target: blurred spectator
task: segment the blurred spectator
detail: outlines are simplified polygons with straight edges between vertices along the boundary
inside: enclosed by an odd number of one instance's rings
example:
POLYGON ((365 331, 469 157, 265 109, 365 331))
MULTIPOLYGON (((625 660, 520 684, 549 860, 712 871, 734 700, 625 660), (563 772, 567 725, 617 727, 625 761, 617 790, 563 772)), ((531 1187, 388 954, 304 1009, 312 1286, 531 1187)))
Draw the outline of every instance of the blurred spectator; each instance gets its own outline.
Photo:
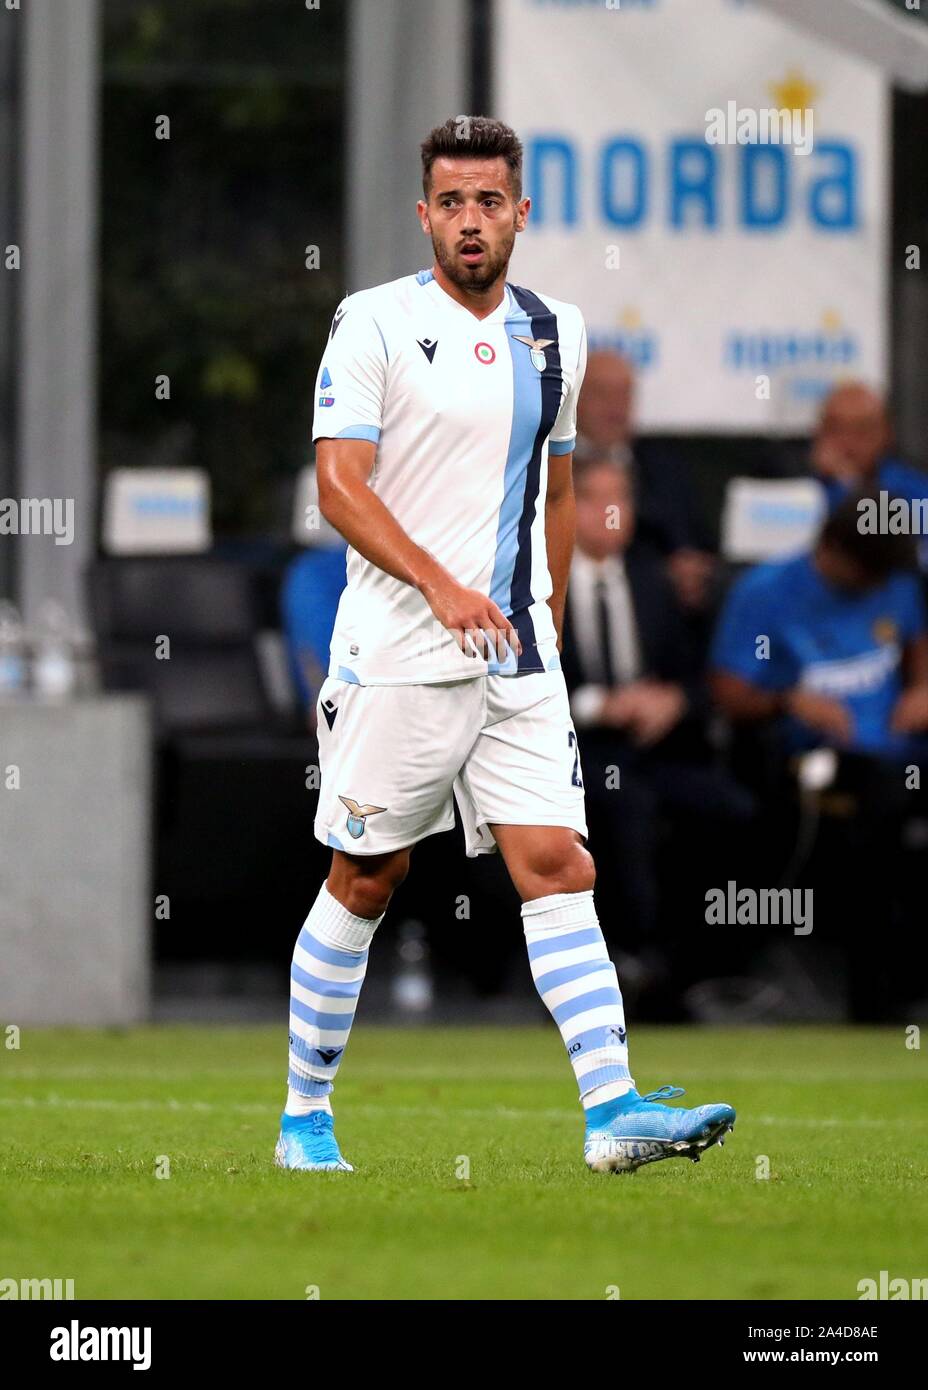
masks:
MULTIPOLYGON (((928 475, 894 455, 892 422, 885 401, 878 393, 860 382, 837 386, 824 401, 812 448, 811 459, 814 472, 825 486, 830 507, 835 507, 850 491, 885 492, 910 502, 928 500, 928 475)), ((928 570, 928 545, 923 541, 918 550, 921 567, 928 570)))
POLYGON ((637 513, 630 468, 607 457, 590 458, 576 465, 577 530, 565 612, 562 664, 579 735, 587 798, 591 848, 598 864, 599 890, 620 906, 618 940, 635 948, 653 939, 659 912, 659 852, 664 824, 678 822, 677 865, 681 874, 688 854, 698 855, 698 833, 716 828, 719 821, 750 817, 751 801, 715 764, 704 731, 706 700, 700 658, 659 550, 637 532, 637 513))
POLYGON ((775 722, 785 750, 798 751, 822 744, 883 757, 907 757, 913 750, 913 738, 928 729, 928 626, 920 582, 912 572, 912 549, 907 537, 863 534, 858 529, 858 495, 846 498, 826 520, 813 551, 785 561, 761 565, 743 575, 729 594, 718 624, 711 660, 715 698, 732 721, 775 722))
POLYGON ((632 468, 638 504, 640 533, 667 557, 669 571, 680 602, 689 609, 702 609, 708 601, 715 564, 714 559, 704 548, 694 492, 686 465, 669 450, 634 438, 634 372, 629 362, 613 350, 591 351, 578 406, 578 459, 587 454, 605 455, 632 468))
POLYGON ((316 526, 307 526, 301 514, 300 534, 307 548, 291 561, 284 575, 281 592, 281 609, 292 678, 311 727, 315 718, 315 701, 329 666, 331 638, 340 596, 345 586, 347 545, 342 538, 317 512, 318 494, 314 474, 307 479, 305 496, 298 498, 301 505, 308 498, 316 526))
POLYGON ((767 804, 770 828, 792 825, 793 853, 773 870, 791 888, 800 880, 815 893, 815 941, 838 946, 850 1018, 860 1022, 884 1022, 904 1011, 927 958, 921 926, 924 853, 905 831, 924 817, 924 793, 911 775, 928 753, 928 621, 910 540, 901 536, 860 533, 857 494, 850 495, 827 517, 812 553, 749 570, 734 587, 721 614, 712 655, 712 683, 717 702, 732 720, 767 735, 771 759, 767 804), (802 771, 792 756, 820 746, 834 751, 819 766, 828 770, 802 786, 802 771))

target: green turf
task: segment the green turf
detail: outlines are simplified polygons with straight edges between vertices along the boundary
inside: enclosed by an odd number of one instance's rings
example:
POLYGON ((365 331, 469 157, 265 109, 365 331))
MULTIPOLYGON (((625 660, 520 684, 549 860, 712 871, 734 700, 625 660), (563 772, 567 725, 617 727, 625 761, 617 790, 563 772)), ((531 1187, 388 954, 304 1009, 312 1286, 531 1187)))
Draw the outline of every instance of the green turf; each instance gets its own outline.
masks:
POLYGON ((0 1049, 0 1278, 73 1277, 77 1298, 305 1298, 308 1285, 326 1299, 602 1299, 617 1285, 623 1299, 854 1299, 862 1277, 922 1277, 928 1230, 924 1053, 906 1048, 904 1029, 638 1029, 632 1033, 634 1073, 642 1092, 668 1082, 687 1086, 686 1103, 729 1100, 740 1114, 734 1134, 699 1163, 663 1161, 630 1177, 592 1176, 582 1163, 582 1129, 570 1070, 555 1029, 381 1029, 360 1022, 336 1086, 337 1133, 355 1174, 299 1174, 274 1169, 272 1155, 284 1089, 286 1032, 283 1028, 158 1027, 127 1031, 23 1031, 20 1050, 0 1049), (155 1177, 159 1155, 169 1159, 170 1178, 155 1177), (761 1154, 769 1157, 770 1179, 756 1178, 761 1154))

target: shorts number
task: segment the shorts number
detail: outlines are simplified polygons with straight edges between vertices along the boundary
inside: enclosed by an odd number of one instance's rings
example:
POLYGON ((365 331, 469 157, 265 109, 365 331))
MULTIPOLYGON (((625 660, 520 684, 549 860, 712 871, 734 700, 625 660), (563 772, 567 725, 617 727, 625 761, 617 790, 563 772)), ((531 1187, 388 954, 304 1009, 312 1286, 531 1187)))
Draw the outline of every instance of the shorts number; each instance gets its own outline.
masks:
POLYGON ((580 771, 579 756, 576 735, 573 729, 568 732, 568 745, 574 749, 574 758, 571 779, 571 785, 578 787, 583 788, 583 783, 580 771))

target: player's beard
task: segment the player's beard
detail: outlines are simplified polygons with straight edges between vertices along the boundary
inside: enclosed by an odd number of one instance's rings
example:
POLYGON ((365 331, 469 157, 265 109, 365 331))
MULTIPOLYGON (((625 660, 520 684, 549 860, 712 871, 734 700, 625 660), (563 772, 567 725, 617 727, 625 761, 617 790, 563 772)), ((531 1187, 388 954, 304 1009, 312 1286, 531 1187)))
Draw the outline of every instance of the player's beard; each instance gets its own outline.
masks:
POLYGON ((514 226, 506 240, 497 249, 495 253, 482 241, 487 256, 484 265, 471 267, 459 261, 433 233, 432 242, 436 261, 450 281, 462 290, 482 293, 489 289, 498 278, 505 276, 514 246, 516 233, 514 226))

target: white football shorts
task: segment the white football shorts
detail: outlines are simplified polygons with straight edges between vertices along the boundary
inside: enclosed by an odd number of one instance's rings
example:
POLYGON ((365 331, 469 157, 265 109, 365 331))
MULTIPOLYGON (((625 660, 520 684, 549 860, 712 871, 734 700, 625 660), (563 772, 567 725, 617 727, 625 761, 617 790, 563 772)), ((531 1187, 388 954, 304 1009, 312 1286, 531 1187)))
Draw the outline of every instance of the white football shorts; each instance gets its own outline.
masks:
POLYGON ((490 823, 569 826, 587 838, 581 765, 563 672, 554 670, 515 676, 488 675, 441 683, 364 686, 327 676, 316 700, 321 782, 314 832, 323 843, 353 854, 378 854, 410 846, 425 837, 454 827, 452 792, 461 812, 468 857, 497 850, 490 823))

